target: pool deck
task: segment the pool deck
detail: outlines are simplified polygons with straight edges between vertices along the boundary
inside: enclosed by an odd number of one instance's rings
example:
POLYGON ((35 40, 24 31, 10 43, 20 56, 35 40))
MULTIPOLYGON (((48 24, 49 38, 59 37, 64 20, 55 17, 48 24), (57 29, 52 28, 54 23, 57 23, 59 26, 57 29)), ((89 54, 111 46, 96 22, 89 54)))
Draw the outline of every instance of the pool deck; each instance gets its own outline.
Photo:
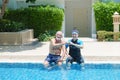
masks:
MULTIPOLYGON (((14 46, 0 46, 0 62, 12 62, 10 63, 17 62, 24 63, 28 62, 27 63, 31 62, 36 63, 43 62, 46 56, 49 52, 49 42, 37 42, 37 43, 30 45, 14 46)), ((104 63, 120 63, 120 42, 99 42, 95 39, 89 38, 84 37, 86 38, 79 38, 84 41, 84 49, 82 49, 82 54, 84 58, 86 63, 97 63, 95 62, 99 63, 97 62, 104 63)), ((64 38, 67 40, 70 38, 64 38)))

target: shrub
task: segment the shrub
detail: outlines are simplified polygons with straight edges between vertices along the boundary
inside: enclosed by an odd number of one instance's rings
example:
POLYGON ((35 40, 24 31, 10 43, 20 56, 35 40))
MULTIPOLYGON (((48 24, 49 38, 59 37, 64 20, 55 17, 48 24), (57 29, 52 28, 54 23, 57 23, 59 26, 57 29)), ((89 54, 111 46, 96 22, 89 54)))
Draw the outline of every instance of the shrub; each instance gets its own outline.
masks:
POLYGON ((97 36, 98 41, 120 41, 120 32, 116 32, 106 31, 97 31, 97 34, 98 38, 97 36))
POLYGON ((44 31, 46 32, 42 33, 38 36, 38 40, 41 41, 49 41, 54 37, 55 31, 44 31))
POLYGON ((0 32, 15 32, 20 31, 24 29, 25 29, 24 26, 24 24, 22 23, 17 22, 5 19, 0 19, 0 32))
POLYGON ((119 14, 120 12, 120 3, 116 3, 112 2, 105 3, 101 2, 98 2, 93 5, 95 14, 96 27, 97 31, 103 30, 108 31, 113 31, 113 25, 112 22, 113 24, 113 20, 112 16, 116 10, 119 14))
POLYGON ((105 37, 105 41, 113 41, 114 39, 113 40, 114 34, 114 32, 107 32, 106 30, 105 37))
POLYGON ((61 30, 62 26, 63 18, 64 18, 64 14, 63 9, 58 8, 56 7, 46 6, 42 7, 44 6, 41 6, 37 7, 32 7, 21 9, 12 10, 8 10, 8 13, 7 11, 4 17, 5 18, 16 21, 21 22, 23 22, 26 26, 26 27, 34 30, 34 36, 36 37, 40 36, 38 35, 45 32, 45 31, 54 30, 54 31, 61 30))
POLYGON ((113 33, 114 36, 113 35, 115 42, 116 41, 118 41, 120 37, 119 34, 120 36, 120 32, 114 32, 114 35, 113 33))
POLYGON ((102 41, 105 40, 105 35, 106 31, 98 31, 97 34, 98 41, 102 41))

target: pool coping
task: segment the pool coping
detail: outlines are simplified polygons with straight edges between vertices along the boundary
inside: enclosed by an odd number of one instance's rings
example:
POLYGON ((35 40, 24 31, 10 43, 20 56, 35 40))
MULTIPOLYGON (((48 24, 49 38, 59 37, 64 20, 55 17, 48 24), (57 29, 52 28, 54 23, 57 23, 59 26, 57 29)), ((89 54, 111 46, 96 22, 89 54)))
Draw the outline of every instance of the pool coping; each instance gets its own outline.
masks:
MULTIPOLYGON (((113 61, 115 62, 111 61, 106 61, 108 62, 100 61, 94 61, 96 62, 91 61, 87 61, 83 64, 120 64, 120 61, 113 61)), ((18 61, 20 62, 16 61, 17 62, 13 61, 15 62, 10 61, 8 62, 2 61, 4 62, 0 62, 1 63, 34 63, 32 64, 37 63, 43 64, 43 62, 33 62, 35 61, 29 62, 30 61, 26 62, 22 62, 18 61)), ((63 65, 65 63, 64 61, 63 65)))
MULTIPOLYGON (((46 56, 47 55, 38 55, 40 56, 36 55, 37 56, 33 55, 35 56, 32 55, 26 56, 24 55, 25 56, 21 55, 17 56, 19 55, 10 55, 12 56, 8 55, 10 56, 1 56, 0 59, 0 63, 5 63, 3 62, 12 63, 43 63, 46 56)), ((83 56, 85 63, 120 63, 120 56, 83 56)), ((65 59, 66 59, 65 57, 64 61, 65 63, 65 59)))
MULTIPOLYGON (((88 56, 84 57, 85 64, 86 63, 120 63, 120 59, 118 56, 116 60, 116 57, 110 57, 106 56, 106 57, 101 56, 99 57, 93 56, 89 57, 91 56, 88 56), (114 59, 114 60, 113 61, 113 59, 114 59)), ((13 58, 15 57, 12 58, 11 56, 10 58, 4 59, 0 59, 0 63, 43 63, 45 58, 46 57, 38 58, 34 57, 36 58, 27 58, 29 59, 25 58, 27 59, 22 58, 18 59, 19 58, 13 58)), ((64 61, 65 63, 65 58, 64 61)))

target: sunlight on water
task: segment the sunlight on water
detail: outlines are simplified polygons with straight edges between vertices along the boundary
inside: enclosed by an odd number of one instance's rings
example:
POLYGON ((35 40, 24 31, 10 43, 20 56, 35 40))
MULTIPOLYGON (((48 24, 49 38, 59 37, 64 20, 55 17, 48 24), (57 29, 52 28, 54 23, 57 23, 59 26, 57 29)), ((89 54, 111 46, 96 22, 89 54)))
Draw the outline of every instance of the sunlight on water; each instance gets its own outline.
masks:
POLYGON ((49 69, 44 68, 44 66, 42 64, 38 63, 0 63, 0 80, 120 80, 120 64, 86 64, 83 66, 75 64, 72 64, 70 68, 71 69, 67 69, 65 64, 64 63, 61 67, 55 66, 48 70, 49 69))

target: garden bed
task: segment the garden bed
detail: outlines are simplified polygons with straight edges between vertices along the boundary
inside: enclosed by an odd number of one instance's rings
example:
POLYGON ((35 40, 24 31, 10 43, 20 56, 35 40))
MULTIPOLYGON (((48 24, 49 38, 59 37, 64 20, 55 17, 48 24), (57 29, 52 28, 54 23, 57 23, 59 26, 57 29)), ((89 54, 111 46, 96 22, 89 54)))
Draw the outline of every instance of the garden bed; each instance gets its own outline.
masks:
POLYGON ((28 30, 24 30, 17 32, 0 32, 0 45, 21 45, 31 42, 33 39, 33 30, 31 29, 26 29, 28 30))

